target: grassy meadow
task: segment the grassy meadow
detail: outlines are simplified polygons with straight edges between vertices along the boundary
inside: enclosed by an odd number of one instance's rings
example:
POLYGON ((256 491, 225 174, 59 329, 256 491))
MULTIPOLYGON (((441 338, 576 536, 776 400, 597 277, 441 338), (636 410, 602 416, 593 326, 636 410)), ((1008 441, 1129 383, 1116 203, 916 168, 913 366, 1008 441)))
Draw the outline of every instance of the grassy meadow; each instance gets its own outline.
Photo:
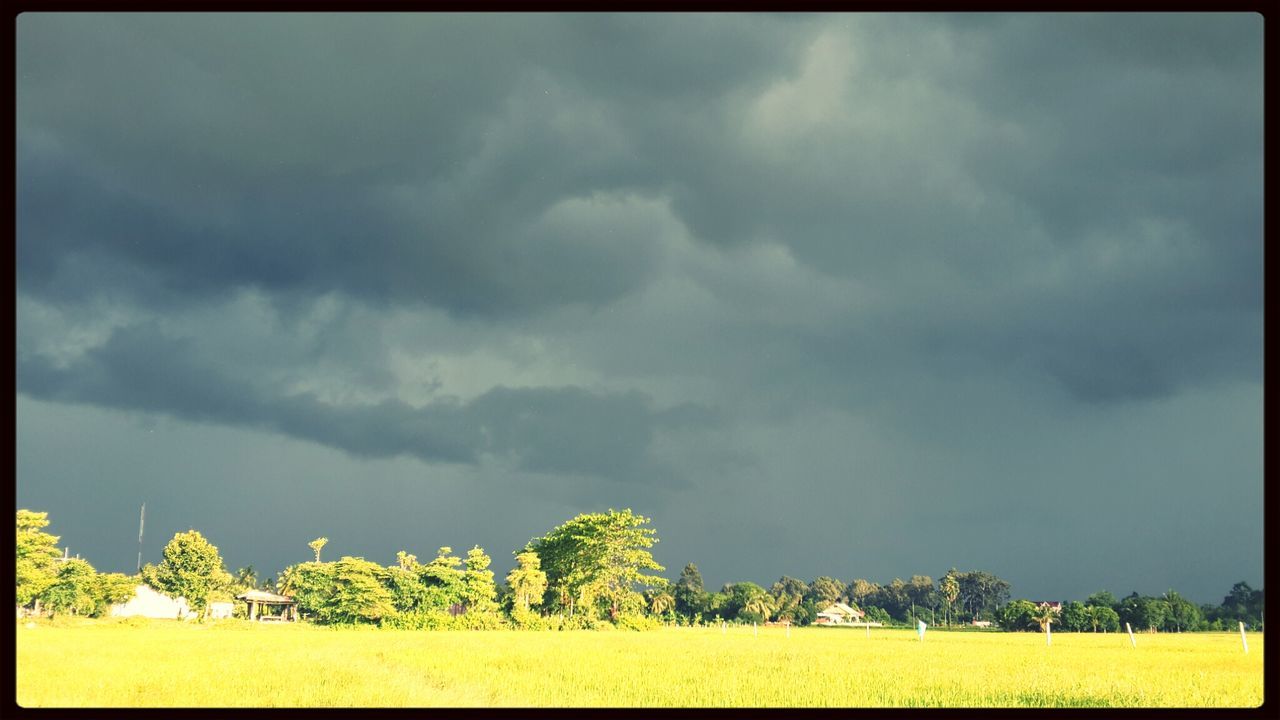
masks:
POLYGON ((929 631, 922 643, 913 631, 839 628, 753 629, 671 628, 648 632, 605 631, 547 632, 422 632, 225 621, 201 625, 168 621, 76 620, 17 624, 17 702, 24 707, 136 707, 663 706, 692 707, 821 706, 866 707, 1257 707, 1263 700, 1263 635, 1251 633, 1247 655, 1236 633, 1138 635, 1136 650, 1125 634, 1055 633, 1050 647, 1042 634, 929 631))

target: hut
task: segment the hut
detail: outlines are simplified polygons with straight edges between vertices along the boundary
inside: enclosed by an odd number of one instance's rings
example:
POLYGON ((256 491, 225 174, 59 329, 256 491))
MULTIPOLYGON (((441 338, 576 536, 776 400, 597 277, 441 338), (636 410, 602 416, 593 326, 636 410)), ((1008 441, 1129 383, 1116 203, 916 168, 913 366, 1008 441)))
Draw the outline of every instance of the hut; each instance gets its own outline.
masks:
POLYGON ((238 596, 237 599, 245 601, 248 606, 248 620, 271 621, 297 621, 297 605, 295 600, 291 597, 258 590, 252 590, 238 596))

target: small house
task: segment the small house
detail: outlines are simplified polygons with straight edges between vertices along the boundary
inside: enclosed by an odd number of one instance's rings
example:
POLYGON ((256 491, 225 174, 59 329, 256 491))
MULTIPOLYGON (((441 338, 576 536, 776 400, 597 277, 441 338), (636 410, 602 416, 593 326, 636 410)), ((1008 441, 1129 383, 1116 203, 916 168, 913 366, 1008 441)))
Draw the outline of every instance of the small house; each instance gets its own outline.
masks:
POLYGON ((126 617, 137 616, 160 619, 187 619, 195 616, 184 597, 180 597, 175 599, 163 594, 144 584, 136 586, 134 596, 125 603, 112 605, 108 615, 115 617, 126 617))
POLYGON ((843 603, 837 602, 816 614, 815 624, 826 625, 840 625, 849 624, 860 621, 864 617, 864 613, 843 603))

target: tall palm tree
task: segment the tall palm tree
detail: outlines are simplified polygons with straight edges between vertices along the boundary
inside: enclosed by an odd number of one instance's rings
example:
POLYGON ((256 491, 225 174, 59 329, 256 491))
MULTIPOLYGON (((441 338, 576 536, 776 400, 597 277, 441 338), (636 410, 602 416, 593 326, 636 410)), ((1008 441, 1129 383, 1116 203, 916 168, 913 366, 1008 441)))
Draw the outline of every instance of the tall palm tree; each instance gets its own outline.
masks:
POLYGON ((276 586, 277 592, 283 595, 291 595, 296 588, 299 579, 298 572, 295 566, 289 566, 282 571, 277 579, 276 586))
POLYGON ((950 625, 950 616, 955 603, 959 596, 959 584, 955 576, 954 568, 946 574, 939 583, 939 588, 943 597, 946 601, 947 615, 947 624, 950 625))
POLYGON ((239 570, 235 577, 235 583, 240 587, 248 590, 256 588, 258 579, 257 574, 251 565, 239 570))
POLYGON ((1031 619, 1039 624, 1041 632, 1046 632, 1050 624, 1057 619, 1057 612, 1052 606, 1046 605, 1040 605, 1031 615, 1031 619))
POLYGON ((320 553, 323 546, 327 544, 328 540, 326 537, 320 537, 307 544, 315 553, 315 561, 320 563, 320 553))
POLYGON ((652 596, 650 603, 651 612, 655 615, 662 615, 674 606, 674 597, 667 592, 663 591, 652 596))
POLYGON ((743 610, 749 612, 758 614, 767 621, 774 608, 772 597, 766 594, 760 594, 752 596, 743 606, 743 610))

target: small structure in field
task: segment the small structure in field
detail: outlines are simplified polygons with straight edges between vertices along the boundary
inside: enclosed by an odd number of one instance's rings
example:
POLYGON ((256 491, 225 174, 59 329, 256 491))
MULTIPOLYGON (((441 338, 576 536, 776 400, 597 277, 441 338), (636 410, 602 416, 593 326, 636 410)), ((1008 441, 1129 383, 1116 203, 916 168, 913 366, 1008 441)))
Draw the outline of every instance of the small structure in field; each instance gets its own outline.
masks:
POLYGON ((111 605, 109 615, 115 617, 128 617, 137 616, 160 619, 188 619, 195 616, 184 597, 172 598, 159 592, 144 584, 140 584, 135 589, 134 597, 122 604, 111 605))
POLYGON ((297 603, 291 596, 285 596, 259 590, 253 590, 236 597, 244 601, 248 604, 248 620, 269 621, 297 621, 297 603))
POLYGON ((822 625, 851 625, 861 620, 866 614, 843 603, 837 602, 816 614, 815 624, 822 625))

